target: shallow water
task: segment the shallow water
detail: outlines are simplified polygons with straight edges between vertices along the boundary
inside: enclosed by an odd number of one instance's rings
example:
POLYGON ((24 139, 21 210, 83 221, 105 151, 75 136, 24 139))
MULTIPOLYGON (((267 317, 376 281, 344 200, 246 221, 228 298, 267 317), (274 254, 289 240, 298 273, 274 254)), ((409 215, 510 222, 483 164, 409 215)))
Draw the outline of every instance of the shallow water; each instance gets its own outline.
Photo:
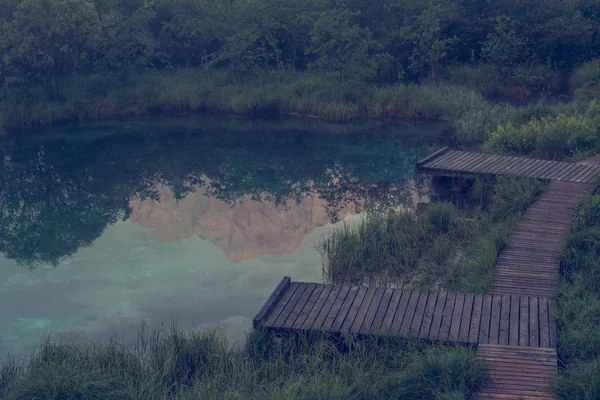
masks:
POLYGON ((342 220, 357 220, 365 210, 393 208, 412 204, 420 188, 419 181, 414 179, 414 163, 432 147, 443 142, 444 124, 409 121, 387 126, 370 122, 341 125, 301 119, 256 120, 216 117, 181 117, 105 123, 92 126, 70 126, 10 137, 0 141, 1 178, 0 211, 0 359, 7 353, 25 355, 48 332, 60 332, 68 337, 104 340, 112 333, 125 340, 133 338, 143 319, 151 329, 175 320, 183 327, 209 328, 219 325, 233 340, 241 340, 257 311, 284 274, 295 280, 322 281, 322 264, 313 242, 342 220))

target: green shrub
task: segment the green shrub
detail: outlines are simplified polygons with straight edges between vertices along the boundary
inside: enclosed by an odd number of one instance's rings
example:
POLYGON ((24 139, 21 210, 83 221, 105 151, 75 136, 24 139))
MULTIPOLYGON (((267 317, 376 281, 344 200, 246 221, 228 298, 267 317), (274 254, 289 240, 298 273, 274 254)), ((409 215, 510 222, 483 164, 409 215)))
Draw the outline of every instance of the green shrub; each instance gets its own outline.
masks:
MULTIPOLYGON (((600 142, 597 133, 600 122, 598 115, 588 112, 586 114, 576 113, 569 115, 561 113, 555 116, 536 118, 517 128, 510 123, 498 127, 488 138, 487 147, 494 152, 513 154, 522 154, 547 159, 561 160, 571 156, 575 151, 584 152, 589 152, 597 148, 600 142)), ((596 108, 593 103, 589 108, 596 108)))
POLYGON ((600 99, 600 60, 596 59, 581 65, 574 70, 569 83, 569 88, 575 100, 582 102, 600 99))
POLYGON ((559 378, 555 391, 562 399, 594 400, 600 398, 600 358, 598 357, 592 360, 584 362, 576 363, 563 370, 559 378))
POLYGON ((455 224, 455 209, 453 205, 448 203, 436 203, 429 206, 426 211, 425 216, 427 220, 434 230, 440 233, 445 233, 449 231, 455 224))

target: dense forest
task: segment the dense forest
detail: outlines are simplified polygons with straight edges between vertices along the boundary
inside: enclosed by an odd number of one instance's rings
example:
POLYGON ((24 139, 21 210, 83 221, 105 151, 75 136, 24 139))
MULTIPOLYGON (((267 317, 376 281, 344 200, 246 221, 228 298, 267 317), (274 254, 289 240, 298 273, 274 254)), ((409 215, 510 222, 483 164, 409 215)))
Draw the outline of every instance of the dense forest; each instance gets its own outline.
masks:
MULTIPOLYGON (((318 105, 299 102, 281 107, 282 98, 311 97, 323 102, 338 100, 352 105, 360 103, 370 87, 398 84, 435 84, 443 82, 474 88, 487 98, 521 104, 541 98, 568 99, 575 92, 586 98, 595 97, 594 87, 600 68, 593 60, 600 55, 600 3, 593 0, 548 1, 520 0, 436 0, 432 1, 346 0, 306 0, 300 2, 261 0, 4 0, 0 5, 0 125, 8 126, 52 123, 70 119, 113 117, 120 113, 141 114, 156 108, 183 109, 223 109, 246 112, 261 108, 314 113, 318 105), (268 93, 253 94, 249 100, 239 94, 249 90, 245 85, 262 88, 268 92, 281 92, 280 98, 271 98, 268 93), (188 82, 195 82, 195 102, 190 98, 188 82), (233 95, 223 88, 234 85, 233 95)), ((416 117, 436 112, 419 112, 416 117)), ((397 114, 412 114, 406 110, 397 114)))

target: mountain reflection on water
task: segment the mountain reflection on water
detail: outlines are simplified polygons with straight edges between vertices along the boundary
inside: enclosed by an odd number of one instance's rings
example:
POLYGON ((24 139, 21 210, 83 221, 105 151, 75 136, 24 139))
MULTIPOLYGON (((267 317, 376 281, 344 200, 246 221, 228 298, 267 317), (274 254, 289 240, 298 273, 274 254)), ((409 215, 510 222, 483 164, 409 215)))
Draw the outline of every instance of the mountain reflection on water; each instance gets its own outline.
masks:
POLYGON ((65 337, 105 340, 116 332, 121 340, 133 339, 143 319, 153 328, 174 318, 183 327, 222 327, 229 336, 238 337, 251 326, 251 319, 284 274, 296 280, 318 281, 322 279, 321 261, 313 243, 338 221, 359 219, 351 215, 367 209, 383 209, 410 204, 419 181, 414 179, 415 161, 440 142, 444 124, 408 122, 387 126, 369 122, 341 125, 312 120, 289 119, 254 121, 244 119, 189 117, 106 123, 92 127, 66 127, 0 139, 0 361, 7 352, 18 355, 28 354, 45 332, 59 332, 65 337))
POLYGON ((414 163, 425 151, 424 144, 432 145, 443 126, 411 122, 384 126, 368 123, 343 126, 303 120, 260 121, 195 118, 182 118, 128 123, 48 132, 38 140, 24 136, 0 143, 0 211, 0 222, 4 228, 0 234, 0 253, 22 265, 32 267, 57 263, 94 242, 108 226, 119 220, 130 219, 150 228, 159 240, 176 240, 196 234, 223 250, 232 262, 262 254, 288 254, 317 226, 336 221, 347 212, 357 212, 366 209, 395 207, 410 203, 414 189, 414 163))

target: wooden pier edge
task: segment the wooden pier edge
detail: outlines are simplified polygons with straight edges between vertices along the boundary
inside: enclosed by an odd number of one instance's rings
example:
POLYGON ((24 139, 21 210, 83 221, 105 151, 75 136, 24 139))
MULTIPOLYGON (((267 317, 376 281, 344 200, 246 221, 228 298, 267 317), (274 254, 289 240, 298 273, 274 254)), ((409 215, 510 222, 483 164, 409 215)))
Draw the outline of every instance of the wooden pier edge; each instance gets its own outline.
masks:
POLYGON ((261 308, 253 320, 253 328, 256 329, 261 327, 263 322, 268 316, 286 291, 291 282, 291 278, 288 276, 284 276, 278 285, 261 308))
POLYGON ((445 153, 449 150, 449 146, 446 146, 439 150, 422 159, 417 162, 417 166, 418 168, 425 163, 435 158, 436 158, 445 153))

